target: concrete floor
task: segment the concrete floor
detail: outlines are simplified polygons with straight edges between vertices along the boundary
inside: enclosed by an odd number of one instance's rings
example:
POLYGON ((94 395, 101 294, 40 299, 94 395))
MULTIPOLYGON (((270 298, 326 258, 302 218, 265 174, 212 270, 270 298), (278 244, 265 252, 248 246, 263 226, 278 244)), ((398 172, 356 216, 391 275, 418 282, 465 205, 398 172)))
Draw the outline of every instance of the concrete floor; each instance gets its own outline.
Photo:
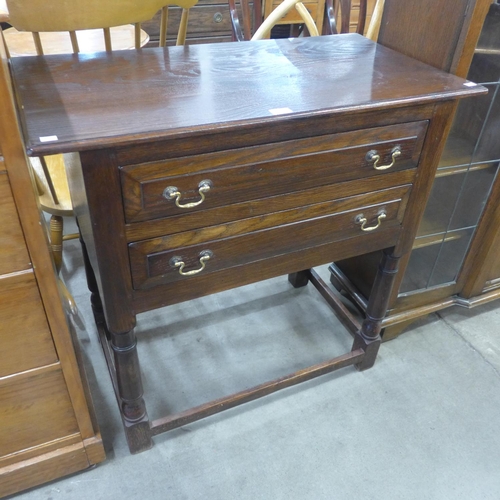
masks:
MULTIPOLYGON (((84 354, 98 418, 108 459, 95 468, 14 496, 22 500, 121 499, 210 499, 219 500, 252 499, 477 500, 500 500, 500 309, 497 302, 470 311, 456 308, 428 316, 396 340, 383 344, 375 367, 359 374, 352 366, 155 438, 154 448, 135 456, 129 455, 111 385, 94 328, 77 241, 66 244, 63 275, 80 307, 81 324, 77 328, 84 354)), ((149 414, 153 419, 294 371, 350 350, 351 339, 311 285, 295 291, 283 277, 138 316, 139 351, 143 361, 146 398, 149 414)))

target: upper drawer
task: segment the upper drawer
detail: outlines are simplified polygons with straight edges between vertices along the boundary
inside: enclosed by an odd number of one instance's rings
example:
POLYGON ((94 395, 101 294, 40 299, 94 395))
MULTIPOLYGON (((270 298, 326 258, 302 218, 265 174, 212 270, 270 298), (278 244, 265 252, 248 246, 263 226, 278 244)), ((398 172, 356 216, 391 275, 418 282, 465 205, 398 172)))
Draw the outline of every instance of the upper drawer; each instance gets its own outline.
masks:
POLYGON ((162 161, 121 167, 121 174, 126 222, 134 222, 186 213, 256 199, 304 190, 309 188, 416 167, 418 162, 428 122, 416 122, 270 144, 185 157, 162 161))
POLYGON ((28 370, 57 362, 58 359, 42 302, 33 272, 14 274, 0 279, 0 378, 14 373, 28 370))
POLYGON ((0 214, 1 219, 0 226, 0 275, 24 270, 32 268, 29 256, 12 194, 7 174, 5 173, 0 173, 0 214))

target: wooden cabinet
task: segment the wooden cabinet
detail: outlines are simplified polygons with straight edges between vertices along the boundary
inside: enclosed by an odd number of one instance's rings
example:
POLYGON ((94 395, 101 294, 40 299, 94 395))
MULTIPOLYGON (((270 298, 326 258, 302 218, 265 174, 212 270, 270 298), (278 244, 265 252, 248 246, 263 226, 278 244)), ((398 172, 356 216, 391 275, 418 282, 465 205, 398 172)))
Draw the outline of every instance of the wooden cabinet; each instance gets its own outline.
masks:
POLYGON ((60 301, 58 285, 35 197, 17 124, 3 44, 0 49, 2 58, 0 71, 0 220, 0 496, 8 495, 70 473, 84 469, 104 459, 104 451, 93 415, 84 376, 77 362, 77 351, 60 301))
MULTIPOLYGON (((389 315, 384 321, 385 328, 384 338, 389 339, 400 333, 405 326, 418 317, 455 304, 469 307, 500 297, 500 260, 498 250, 500 239, 500 178, 499 174, 500 150, 498 139, 500 128, 500 6, 489 1, 432 2, 427 7, 426 2, 405 3, 406 12, 398 2, 387 0, 380 35, 382 43, 449 71, 464 75, 468 73, 468 78, 487 87, 490 93, 460 103, 440 161, 436 176, 411 254, 403 264, 391 302, 389 315), (457 17, 456 22, 450 22, 439 32, 430 31, 424 22, 420 27, 421 31, 413 29, 409 19, 405 24, 405 15, 414 17, 413 23, 419 25, 418 20, 424 20, 426 9, 447 9, 446 15, 457 17), (393 24, 396 19, 401 20, 399 25, 393 24), (405 43, 406 37, 413 43, 405 43)), ((374 278, 376 254, 367 257, 338 262, 331 268, 333 281, 339 288, 348 289, 363 310, 374 278)))

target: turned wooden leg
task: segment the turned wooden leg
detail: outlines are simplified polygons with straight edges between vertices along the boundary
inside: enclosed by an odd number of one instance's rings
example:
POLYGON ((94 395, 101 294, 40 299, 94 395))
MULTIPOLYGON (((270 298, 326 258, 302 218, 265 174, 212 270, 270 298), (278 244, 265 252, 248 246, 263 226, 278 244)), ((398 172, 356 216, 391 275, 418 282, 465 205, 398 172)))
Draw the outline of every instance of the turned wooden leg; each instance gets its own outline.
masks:
POLYGON ((61 268, 62 262, 62 253, 63 231, 63 218, 60 216, 52 215, 49 223, 51 247, 56 269, 59 274, 61 268))
POLYGON ((307 285, 309 281, 309 270, 305 270, 294 273, 288 275, 288 280, 294 288, 299 288, 307 285))
POLYGON ((111 340, 110 345, 113 353, 117 388, 121 414, 129 447, 131 453, 138 453, 150 449, 152 445, 150 425, 143 396, 143 390, 135 334, 132 330, 126 333, 120 334, 110 333, 111 340))
MULTIPOLYGON (((91 265, 86 246, 81 236, 79 239, 81 245, 88 290, 91 292, 91 304, 96 324, 99 326, 105 325, 105 322, 102 304, 94 271, 91 265)), ((109 336, 107 329, 105 329, 108 340, 109 336)))
POLYGON ((389 298, 394 283, 398 268, 399 258, 392 255, 392 249, 385 251, 381 262, 379 266, 368 304, 366 313, 366 317, 362 324, 360 331, 356 333, 353 346, 353 350, 361 348, 366 352, 365 356, 361 362, 355 366, 360 371, 370 368, 374 365, 381 341, 380 333, 381 329, 381 324, 387 312, 389 298))

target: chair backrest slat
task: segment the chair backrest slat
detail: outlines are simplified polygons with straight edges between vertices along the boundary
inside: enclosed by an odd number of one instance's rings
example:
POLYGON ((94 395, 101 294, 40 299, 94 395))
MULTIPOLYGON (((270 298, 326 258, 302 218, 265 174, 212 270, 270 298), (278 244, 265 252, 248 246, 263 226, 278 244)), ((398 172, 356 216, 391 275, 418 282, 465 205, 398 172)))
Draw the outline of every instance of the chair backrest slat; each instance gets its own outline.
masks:
POLYGON ((36 51, 37 55, 43 55, 43 47, 41 41, 40 34, 37 32, 33 32, 32 35, 35 46, 36 51))
POLYGON ((161 9, 160 25, 159 46, 161 47, 165 47, 166 43, 167 30, 168 18, 168 7, 166 6, 161 9))
POLYGON ((76 54, 80 52, 77 36, 75 31, 71 31, 69 32, 72 48, 74 53, 76 54))
POLYGON ((108 27, 104 28, 103 27, 103 32, 105 44, 105 50, 109 52, 112 51, 112 46, 110 28, 108 27))
POLYGON ((134 24, 134 42, 136 50, 141 48, 141 22, 140 24, 139 22, 134 24))

